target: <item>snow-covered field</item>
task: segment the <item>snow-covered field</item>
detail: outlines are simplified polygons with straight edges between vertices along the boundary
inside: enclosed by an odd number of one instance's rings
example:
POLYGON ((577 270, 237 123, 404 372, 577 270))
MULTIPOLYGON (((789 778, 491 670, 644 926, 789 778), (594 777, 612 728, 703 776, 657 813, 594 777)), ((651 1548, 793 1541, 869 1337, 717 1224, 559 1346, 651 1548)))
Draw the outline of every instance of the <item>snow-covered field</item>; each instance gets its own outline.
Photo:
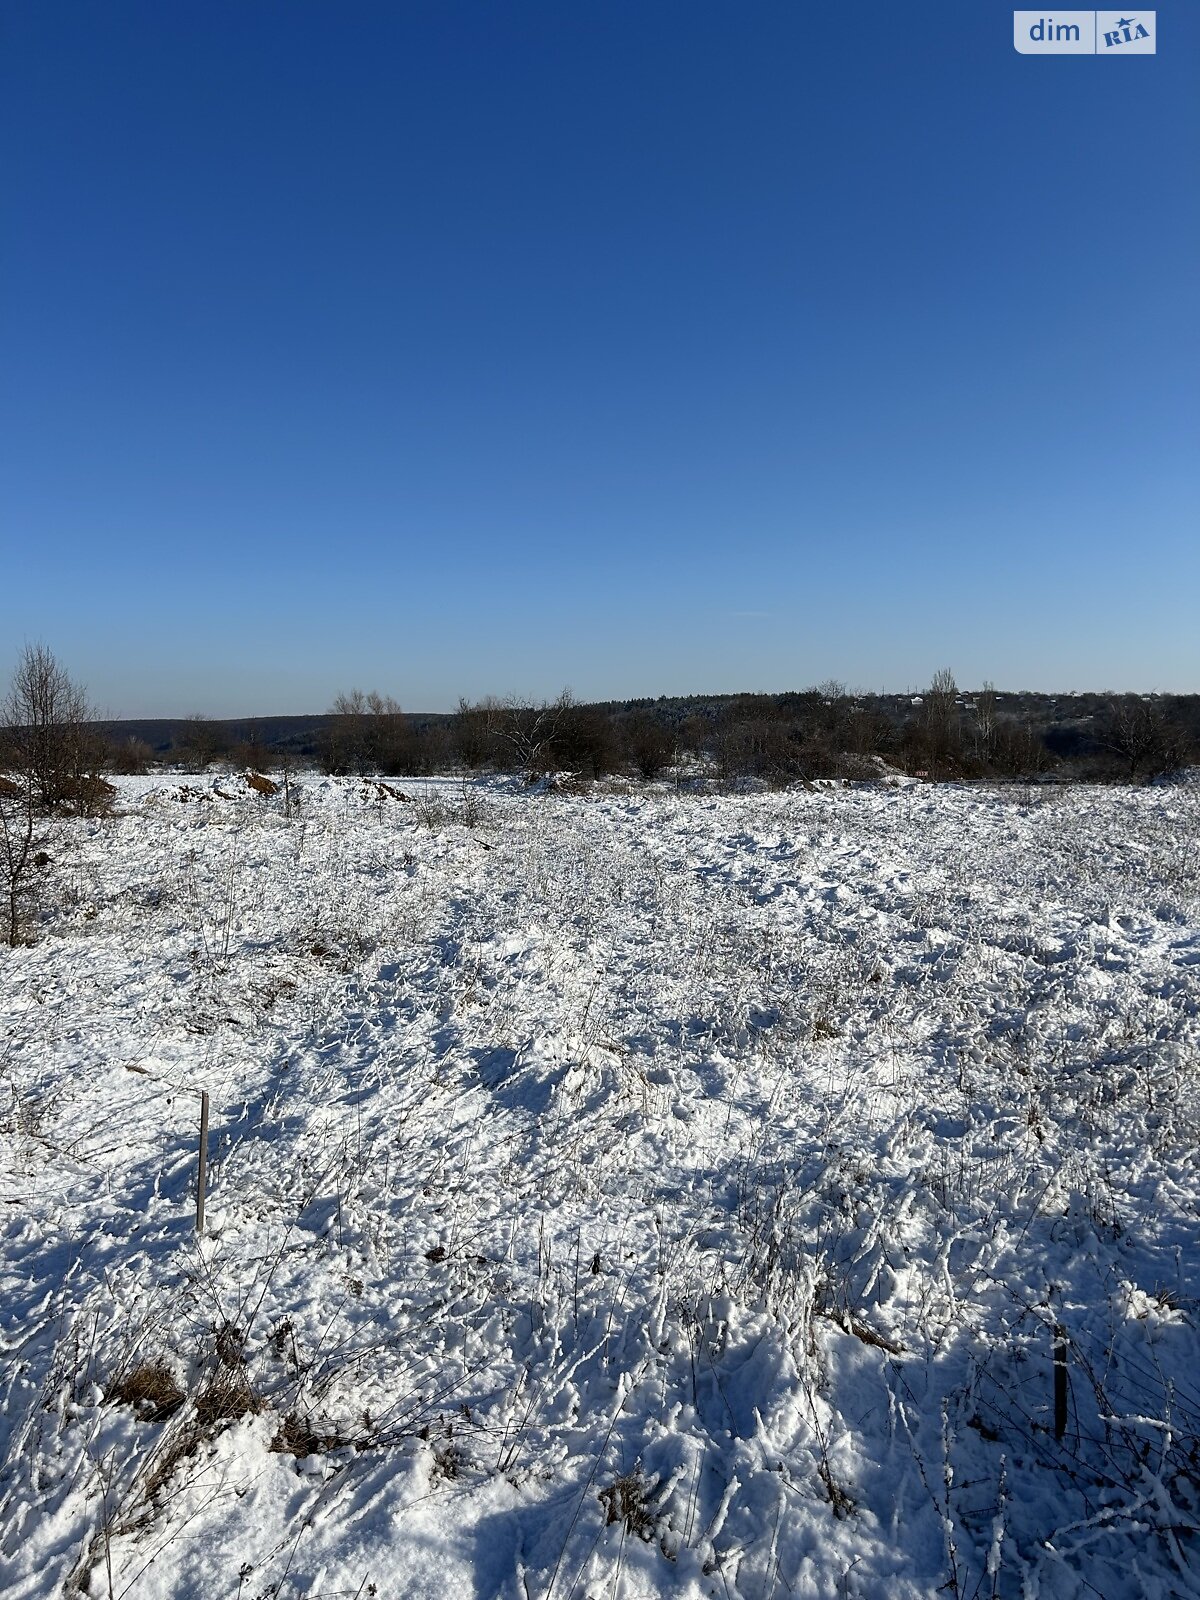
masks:
POLYGON ((406 785, 407 801, 361 781, 306 778, 298 817, 230 778, 123 780, 115 819, 66 825, 51 843, 38 943, 0 955, 0 1594, 135 1597, 727 1597, 1162 1597, 1200 1594, 1200 1169, 1200 789, 1075 790, 1057 796, 910 785, 715 797, 641 788, 579 797, 521 792, 507 783, 406 785), (200 1089, 211 1095, 209 1226, 197 1239, 193 1213, 200 1089), (1065 1360, 1066 1430, 1056 1438, 1055 1348, 1065 1360))

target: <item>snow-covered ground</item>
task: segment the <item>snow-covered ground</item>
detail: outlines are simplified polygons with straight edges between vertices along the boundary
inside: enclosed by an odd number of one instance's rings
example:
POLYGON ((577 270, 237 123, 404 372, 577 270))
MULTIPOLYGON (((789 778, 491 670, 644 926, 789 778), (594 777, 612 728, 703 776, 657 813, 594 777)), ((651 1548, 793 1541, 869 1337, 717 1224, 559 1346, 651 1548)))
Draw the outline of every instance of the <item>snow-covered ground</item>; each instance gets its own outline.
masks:
POLYGON ((1200 1169, 1200 791, 1193 787, 1041 793, 911 785, 716 797, 642 788, 573 798, 494 783, 404 786, 408 800, 361 781, 306 778, 298 817, 230 778, 123 780, 116 818, 65 825, 51 843, 37 944, 0 953, 0 1584, 4 1596, 353 1597, 743 1597, 1162 1597, 1200 1594, 1200 1169), (211 1096, 209 1227, 197 1239, 193 1213, 200 1090, 211 1096), (1055 1437, 1055 1348, 1066 1362, 1066 1431, 1055 1437))

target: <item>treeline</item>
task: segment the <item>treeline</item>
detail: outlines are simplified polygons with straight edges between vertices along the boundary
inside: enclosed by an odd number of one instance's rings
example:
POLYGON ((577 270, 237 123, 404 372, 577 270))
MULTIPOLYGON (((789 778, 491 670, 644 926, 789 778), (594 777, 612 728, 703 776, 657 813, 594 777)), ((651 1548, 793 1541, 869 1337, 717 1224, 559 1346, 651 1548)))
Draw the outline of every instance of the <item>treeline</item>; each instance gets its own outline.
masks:
MULTIPOLYGON (((655 779, 705 774, 727 783, 750 779, 777 785, 828 778, 870 781, 889 769, 935 780, 983 778, 1145 782, 1200 762, 1200 696, 1093 695, 1072 697, 1064 704, 1042 696, 1001 694, 990 684, 975 692, 962 691, 945 669, 919 695, 856 695, 834 680, 800 692, 584 705, 566 691, 551 701, 487 698, 462 702, 453 716, 410 718, 391 697, 355 690, 338 696, 328 714, 312 724, 301 748, 265 742, 252 727, 239 729, 193 717, 180 726, 164 757, 197 771, 218 762, 265 769, 296 761, 314 762, 330 774, 422 775, 458 768, 516 773, 529 781, 568 773, 581 783, 619 774, 655 779)), ((153 759, 148 746, 117 746, 116 756, 132 771, 153 759)))
POLYGON ((973 695, 961 692, 947 669, 920 696, 857 696, 835 681, 805 691, 771 695, 740 695, 697 706, 686 701, 615 706, 579 705, 566 694, 540 705, 490 700, 461 706, 450 727, 456 754, 466 767, 518 771, 528 778, 567 771, 586 779, 624 772, 650 779, 703 771, 723 781, 754 779, 776 786, 825 778, 871 781, 889 769, 932 779, 1037 778, 1052 774, 1066 781, 1145 782, 1200 762, 1200 697, 1105 696, 1076 722, 1043 723, 988 685, 973 695))
POLYGON ((551 774, 572 774, 580 783, 620 774, 650 779, 706 775, 725 782, 756 780, 775 786, 827 778, 869 781, 889 769, 935 780, 981 778, 1145 782, 1200 763, 1200 696, 1087 695, 1062 698, 960 689, 949 669, 940 671, 920 694, 855 694, 833 679, 803 691, 583 704, 566 691, 550 701, 486 698, 461 702, 455 714, 409 716, 391 696, 354 689, 339 695, 322 717, 223 722, 197 715, 179 721, 126 727, 98 722, 84 690, 73 682, 49 651, 39 646, 25 650, 0 725, 0 769, 32 770, 43 809, 89 809, 104 803, 103 773, 141 773, 163 763, 198 773, 218 764, 265 771, 316 765, 331 774, 421 775, 458 769, 517 773, 530 782, 551 774))

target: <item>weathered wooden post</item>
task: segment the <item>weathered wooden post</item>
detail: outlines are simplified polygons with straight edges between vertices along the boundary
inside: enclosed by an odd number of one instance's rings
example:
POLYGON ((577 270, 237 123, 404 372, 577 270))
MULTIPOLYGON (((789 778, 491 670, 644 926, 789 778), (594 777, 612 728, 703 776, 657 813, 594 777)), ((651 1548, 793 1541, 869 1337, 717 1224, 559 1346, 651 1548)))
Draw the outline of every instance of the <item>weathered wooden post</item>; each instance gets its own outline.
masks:
POLYGON ((209 1120, 209 1096, 207 1091, 201 1091, 201 1113, 195 1224, 197 1233, 202 1235, 204 1231, 206 1182, 207 1174, 207 1155, 209 1120))
POLYGON ((1062 1441, 1066 1431, 1068 1418, 1068 1389, 1067 1366, 1068 1338, 1064 1325, 1056 1322, 1054 1328, 1054 1428, 1056 1440, 1062 1441))

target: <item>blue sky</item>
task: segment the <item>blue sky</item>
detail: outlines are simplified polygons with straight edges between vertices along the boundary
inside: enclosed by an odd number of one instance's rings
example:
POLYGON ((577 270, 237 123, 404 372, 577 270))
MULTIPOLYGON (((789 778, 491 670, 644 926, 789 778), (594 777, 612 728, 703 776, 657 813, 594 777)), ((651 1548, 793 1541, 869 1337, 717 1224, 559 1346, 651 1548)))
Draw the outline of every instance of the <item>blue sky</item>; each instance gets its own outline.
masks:
POLYGON ((832 675, 871 688, 919 685, 939 666, 1008 686, 1200 689, 1197 263, 1200 259, 1200 5, 1158 6, 1158 55, 1125 60, 1016 55, 1010 10, 988 0, 844 5, 621 0, 387 3, 0 0, 0 651, 44 639, 113 715, 319 711, 340 687, 377 686, 416 710, 449 708, 461 693, 552 693, 566 683, 583 697, 800 687, 832 675))

